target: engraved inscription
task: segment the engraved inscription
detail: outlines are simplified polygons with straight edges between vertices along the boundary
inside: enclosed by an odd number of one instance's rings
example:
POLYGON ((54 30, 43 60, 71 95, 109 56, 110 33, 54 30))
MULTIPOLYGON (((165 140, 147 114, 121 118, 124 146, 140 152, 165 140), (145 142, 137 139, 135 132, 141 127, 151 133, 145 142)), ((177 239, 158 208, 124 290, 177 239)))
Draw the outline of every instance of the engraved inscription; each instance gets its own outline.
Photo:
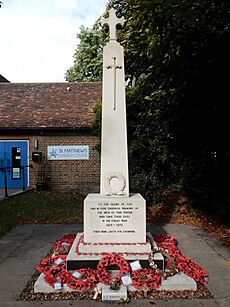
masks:
POLYGON ((98 202, 95 206, 90 208, 95 215, 95 219, 99 222, 98 229, 92 229, 93 233, 100 234, 136 234, 135 225, 131 221, 133 216, 137 216, 138 214, 139 207, 129 202, 128 203, 122 202, 124 203, 114 202, 98 202), (132 229, 131 226, 129 226, 132 225, 132 229))

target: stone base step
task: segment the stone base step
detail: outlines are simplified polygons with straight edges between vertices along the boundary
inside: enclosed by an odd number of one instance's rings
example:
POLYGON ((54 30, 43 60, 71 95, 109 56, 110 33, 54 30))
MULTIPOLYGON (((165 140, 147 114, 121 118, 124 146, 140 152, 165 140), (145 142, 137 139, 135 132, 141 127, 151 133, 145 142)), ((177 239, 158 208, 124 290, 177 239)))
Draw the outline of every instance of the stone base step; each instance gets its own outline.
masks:
MULTIPOLYGON (((66 259, 67 270, 75 270, 79 268, 85 268, 90 267, 95 269, 102 256, 103 253, 118 253, 128 261, 131 262, 137 260, 139 260, 143 268, 145 267, 149 267, 149 257, 151 248, 156 248, 157 246, 151 234, 149 231, 146 235, 151 243, 139 244, 130 244, 120 243, 108 244, 104 243, 92 244, 84 244, 82 239, 83 233, 78 233, 66 259)), ((154 262, 160 269, 164 269, 164 258, 161 253, 156 253, 154 256, 154 262)))
MULTIPOLYGON (((184 273, 180 272, 174 276, 170 277, 163 281, 161 286, 155 290, 163 291, 161 290, 176 291, 183 291, 187 290, 196 291, 197 289, 197 285, 195 281, 184 273)), ((34 292, 37 293, 53 293, 68 292, 77 291, 70 288, 65 284, 62 288, 61 290, 56 290, 45 282, 43 273, 41 273, 34 286, 34 292)), ((127 287, 128 292, 129 291, 137 291, 137 289, 135 289, 132 285, 127 287)), ((114 276, 118 274, 118 271, 111 271, 111 276, 114 276)), ((106 286, 100 283, 99 285, 100 285, 107 289, 106 294, 108 291, 108 286, 106 286)), ((124 285, 123 288, 125 288, 124 285)))

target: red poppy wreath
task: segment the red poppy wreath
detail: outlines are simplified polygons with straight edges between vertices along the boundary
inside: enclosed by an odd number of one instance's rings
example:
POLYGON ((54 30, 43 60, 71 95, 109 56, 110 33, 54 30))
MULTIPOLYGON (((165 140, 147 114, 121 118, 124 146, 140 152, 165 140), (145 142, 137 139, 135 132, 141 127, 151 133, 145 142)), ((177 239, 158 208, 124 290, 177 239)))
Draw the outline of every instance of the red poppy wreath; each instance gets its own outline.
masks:
POLYGON ((120 271, 114 278, 113 276, 113 280, 118 280, 121 285, 121 275, 129 272, 130 271, 130 267, 128 262, 122 257, 115 253, 111 254, 104 254, 101 260, 98 264, 97 267, 98 273, 98 277, 99 281, 107 285, 111 284, 112 278, 107 270, 108 267, 113 265, 119 267, 120 271))
POLYGON ((63 279, 66 283, 69 288, 79 291, 86 291, 96 286, 98 282, 97 273, 95 270, 83 268, 76 271, 81 274, 81 278, 79 279, 76 278, 69 274, 66 277, 62 276, 62 281, 63 279))
POLYGON ((137 270, 133 271, 131 274, 133 285, 136 289, 141 289, 141 290, 145 287, 147 287, 149 291, 155 289, 161 285, 161 277, 156 271, 152 269, 144 268, 145 269, 137 270))
POLYGON ((49 270, 53 267, 57 266, 61 266, 65 265, 65 260, 67 256, 65 255, 49 257, 44 258, 41 262, 40 260, 39 264, 36 267, 36 268, 39 272, 44 273, 49 270), (59 260, 59 259, 61 260, 57 263, 54 262, 59 260))

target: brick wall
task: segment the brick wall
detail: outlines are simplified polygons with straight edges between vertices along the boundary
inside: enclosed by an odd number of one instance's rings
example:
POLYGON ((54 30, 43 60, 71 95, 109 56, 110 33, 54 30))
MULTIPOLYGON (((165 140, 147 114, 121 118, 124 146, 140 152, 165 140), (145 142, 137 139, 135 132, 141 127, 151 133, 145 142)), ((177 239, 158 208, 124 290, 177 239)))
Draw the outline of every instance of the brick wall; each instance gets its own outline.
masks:
POLYGON ((1 140, 25 140, 29 141, 29 163, 34 167, 29 170, 29 187, 35 187, 37 182, 40 178, 41 173, 43 174, 44 180, 47 184, 49 189, 70 190, 74 190, 81 193, 99 192, 100 176, 100 155, 96 147, 99 142, 98 138, 89 134, 89 133, 60 132, 60 133, 39 134, 10 136, 2 135, 0 137, 1 140), (89 160, 59 161, 51 161, 47 160, 47 145, 89 145, 89 160), (42 153, 44 163, 40 165, 32 161, 32 151, 41 151, 42 153), (35 139, 38 143, 38 149, 35 148, 35 139))

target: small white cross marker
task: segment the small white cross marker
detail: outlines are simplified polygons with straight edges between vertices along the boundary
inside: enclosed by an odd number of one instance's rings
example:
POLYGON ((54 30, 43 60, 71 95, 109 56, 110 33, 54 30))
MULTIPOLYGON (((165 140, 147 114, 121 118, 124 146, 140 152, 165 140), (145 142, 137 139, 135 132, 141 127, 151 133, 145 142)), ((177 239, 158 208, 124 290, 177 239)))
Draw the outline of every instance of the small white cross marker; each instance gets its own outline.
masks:
POLYGON ((100 21, 101 26, 104 26, 106 23, 109 27, 110 31, 110 40, 115 40, 117 39, 116 34, 116 25, 121 24, 119 25, 123 26, 125 21, 124 17, 118 18, 116 15, 116 10, 113 8, 112 7, 109 11, 109 17, 107 18, 102 17, 100 21))

